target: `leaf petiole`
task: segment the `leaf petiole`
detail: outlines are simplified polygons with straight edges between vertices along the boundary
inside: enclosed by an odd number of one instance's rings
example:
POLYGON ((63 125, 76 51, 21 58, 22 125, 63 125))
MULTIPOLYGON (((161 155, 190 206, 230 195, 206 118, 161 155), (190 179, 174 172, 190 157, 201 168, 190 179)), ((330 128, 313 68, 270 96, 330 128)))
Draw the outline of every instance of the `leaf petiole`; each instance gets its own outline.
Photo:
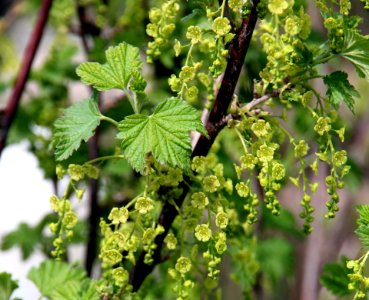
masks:
POLYGON ((91 160, 85 163, 86 164, 90 164, 98 162, 107 160, 112 159, 125 159, 125 156, 123 155, 109 155, 107 156, 99 157, 91 160))
POLYGON ((103 115, 101 115, 100 120, 106 121, 112 124, 116 127, 118 127, 119 123, 113 119, 103 115))

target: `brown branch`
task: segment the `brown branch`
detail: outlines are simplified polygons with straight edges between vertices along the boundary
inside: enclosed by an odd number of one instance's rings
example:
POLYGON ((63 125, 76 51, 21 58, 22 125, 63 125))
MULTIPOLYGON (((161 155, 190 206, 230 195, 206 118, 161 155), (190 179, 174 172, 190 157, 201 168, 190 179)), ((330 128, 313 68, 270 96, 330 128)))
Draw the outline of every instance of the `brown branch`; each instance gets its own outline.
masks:
MULTIPOLYGON (((88 237, 85 258, 85 268, 89 276, 92 274, 93 266, 97 256, 98 244, 98 226, 101 215, 101 208, 99 204, 99 181, 97 180, 91 179, 89 183, 89 197, 88 202, 89 214, 87 219, 88 225, 88 237)), ((100 30, 96 30, 97 26, 92 21, 88 19, 85 7, 80 5, 78 1, 76 1, 76 5, 77 13, 80 25, 80 29, 79 33, 84 51, 87 57, 89 57, 93 46, 88 41, 88 36, 94 37, 100 35, 100 30)), ((89 159, 93 159, 99 157, 99 130, 96 130, 94 137, 88 142, 88 153, 89 159)), ((98 103, 100 103, 100 93, 98 99, 98 103)), ((91 93, 94 91, 91 87, 91 93)))
POLYGON ((26 48, 20 70, 14 87, 9 99, 3 115, 0 121, 0 157, 2 152, 5 147, 8 134, 10 128, 16 114, 16 112, 28 78, 33 61, 39 45, 46 25, 53 0, 43 0, 41 6, 37 19, 35 27, 33 31, 30 39, 26 48))
MULTIPOLYGON (((209 135, 209 139, 203 136, 201 136, 192 153, 192 157, 199 156, 206 156, 208 153, 217 135, 225 125, 224 119, 227 117, 228 108, 232 100, 236 85, 238 81, 241 70, 243 66, 245 57, 248 50, 257 19, 256 5, 260 2, 255 0, 250 14, 247 19, 244 19, 240 28, 237 32, 229 47, 229 55, 225 72, 223 77, 222 82, 213 107, 210 113, 206 126, 209 135)), ((150 265, 144 264, 144 259, 146 252, 142 251, 138 259, 136 264, 133 268, 130 275, 130 283, 133 287, 133 291, 137 291, 140 287, 144 280, 153 270, 155 266, 161 262, 161 251, 164 239, 168 232, 174 220, 178 213, 175 207, 168 201, 166 201, 161 212, 157 223, 164 227, 164 233, 157 236, 155 240, 157 246, 152 256, 154 262, 150 265)), ((178 187, 182 189, 182 193, 178 198, 174 200, 177 206, 181 206, 189 190, 188 186, 192 183, 189 177, 183 178, 189 185, 183 183, 178 187)), ((163 188, 162 195, 166 192, 163 188)))
POLYGON ((265 103, 267 101, 271 98, 278 96, 280 93, 279 89, 272 92, 273 93, 266 94, 259 98, 256 98, 252 99, 252 101, 248 103, 244 106, 240 110, 246 113, 251 111, 257 107, 261 104, 265 103))

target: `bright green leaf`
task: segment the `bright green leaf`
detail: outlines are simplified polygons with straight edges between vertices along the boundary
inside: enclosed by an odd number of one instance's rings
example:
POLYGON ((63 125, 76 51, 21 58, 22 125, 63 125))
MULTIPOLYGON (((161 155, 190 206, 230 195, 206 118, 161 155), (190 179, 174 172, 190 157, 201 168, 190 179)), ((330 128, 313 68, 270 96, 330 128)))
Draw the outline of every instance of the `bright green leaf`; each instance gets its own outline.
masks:
POLYGON ((64 115, 55 122, 55 126, 54 143, 56 147, 55 154, 57 160, 60 161, 69 157, 73 152, 79 148, 82 141, 86 142, 93 136, 95 128, 99 125, 102 116, 99 110, 97 103, 94 99, 88 99, 77 103, 76 103, 64 111, 64 115))
POLYGON ((28 258, 33 252, 35 247, 40 241, 42 237, 41 233, 35 228, 30 227, 28 224, 20 223, 17 229, 5 235, 2 240, 1 249, 4 250, 8 250, 15 246, 19 246, 21 250, 22 254, 22 259, 24 260, 28 258))
POLYGON ((145 155, 150 152, 159 163, 166 163, 172 166, 178 166, 184 169, 189 169, 190 163, 191 145, 189 135, 189 131, 197 131, 207 135, 206 130, 201 122, 199 113, 192 107, 183 101, 178 99, 170 99, 159 104, 151 116, 139 114, 129 116, 120 122, 118 138, 123 140, 121 145, 124 149, 124 153, 131 165, 138 171, 143 171, 145 155))
POLYGON ((72 266, 60 261, 52 260, 44 261, 37 269, 36 267, 32 268, 28 274, 28 278, 37 286, 43 296, 51 297, 57 288, 66 286, 69 282, 74 281, 82 281, 86 276, 85 272, 72 266))
POLYGON ((55 300, 99 300, 100 298, 95 285, 90 279, 86 279, 82 281, 75 281, 77 280, 69 281, 63 285, 56 288, 52 295, 52 299, 55 300))
POLYGON ((369 205, 358 205, 356 208, 359 214, 359 217, 357 221, 358 227, 355 232, 359 239, 365 249, 369 249, 369 205))
POLYGON ((340 54, 351 62, 354 66, 359 76, 363 78, 366 77, 369 81, 369 37, 367 36, 364 37, 355 32, 351 30, 345 31, 345 45, 343 50, 340 54))
POLYGON ((276 287, 278 283, 284 278, 292 275, 293 265, 294 267, 293 254, 293 250, 291 244, 287 240, 280 238, 274 237, 259 242, 257 250, 257 254, 263 273, 273 286, 276 287), (269 254, 273 253, 273 255, 269 254))
POLYGON ((331 263, 324 265, 323 272, 320 278, 321 284, 327 288, 332 293, 337 296, 344 296, 348 295, 352 293, 348 288, 348 284, 350 283, 349 277, 346 275, 350 273, 350 271, 346 266, 347 259, 343 256, 340 263, 331 263))
POLYGON ((338 109, 343 101, 354 114, 354 105, 355 101, 354 98, 360 97, 359 93, 355 89, 350 83, 347 78, 349 76, 345 72, 337 71, 333 73, 324 77, 323 79, 328 88, 326 94, 330 103, 331 103, 334 108, 338 109))
POLYGON ((105 53, 107 62, 106 64, 102 64, 94 62, 90 62, 82 63, 76 70, 77 74, 85 84, 90 85, 100 91, 108 90, 116 88, 119 89, 126 89, 132 76, 132 73, 140 69, 142 64, 140 60, 138 48, 124 42, 115 47, 110 47, 105 53))
POLYGON ((11 274, 5 272, 1 272, 3 273, 0 273, 0 300, 10 300, 10 298, 14 290, 18 288, 18 284, 17 281, 16 281, 11 278, 11 274))

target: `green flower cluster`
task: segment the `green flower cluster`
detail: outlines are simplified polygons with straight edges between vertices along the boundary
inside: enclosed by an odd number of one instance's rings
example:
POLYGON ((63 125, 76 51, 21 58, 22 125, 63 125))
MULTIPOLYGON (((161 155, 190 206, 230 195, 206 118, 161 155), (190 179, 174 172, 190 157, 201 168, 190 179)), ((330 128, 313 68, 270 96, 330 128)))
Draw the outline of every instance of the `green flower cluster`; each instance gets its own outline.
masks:
POLYGON ((74 235, 73 229, 76 225, 78 221, 78 218, 76 214, 72 209, 71 202, 64 196, 60 199, 54 195, 50 197, 50 202, 52 210, 57 213, 59 218, 57 222, 49 224, 49 228, 52 233, 57 235, 53 242, 54 249, 51 253, 55 258, 61 259, 65 254, 65 239, 70 240, 74 235))
POLYGON ((102 232, 103 238, 101 241, 99 258, 101 259, 103 271, 103 275, 99 282, 101 293, 112 294, 122 290, 131 290, 128 281, 129 274, 123 265, 123 259, 126 258, 132 262, 135 261, 134 253, 138 250, 140 242, 139 238, 135 235, 130 236, 128 228, 131 228, 130 223, 123 222, 127 216, 124 208, 121 208, 117 210, 113 209, 109 215, 109 219, 112 223, 107 223, 103 220, 100 221, 100 227, 102 232), (113 225, 115 230, 112 229, 111 225, 113 225))
POLYGON ((164 3, 160 8, 152 8, 149 13, 149 17, 150 21, 146 28, 146 32, 149 36, 153 38, 154 40, 148 43, 148 50, 146 51, 147 57, 147 62, 152 62, 154 57, 158 57, 161 53, 161 48, 165 45, 172 34, 176 27, 174 22, 179 11, 180 7, 177 0, 169 0, 164 3))
MULTIPOLYGON (((302 6, 296 15, 292 11, 293 1, 279 0, 275 1, 269 1, 268 8, 273 16, 269 19, 264 19, 261 24, 262 32, 261 30, 260 40, 267 55, 267 62, 266 66, 261 72, 262 81, 265 86, 271 85, 275 88, 283 88, 286 83, 286 78, 292 78, 302 72, 306 72, 306 56, 309 52, 305 44, 305 40, 310 36, 310 16, 304 12, 302 6)), ((300 83, 297 79, 295 83, 300 83)))
POLYGON ((347 263, 347 268, 353 271, 349 274, 348 275, 350 282, 347 288, 351 291, 355 291, 355 294, 353 299, 358 300, 362 299, 366 299, 368 291, 369 291, 369 277, 368 277, 364 274, 365 264, 369 254, 369 252, 368 251, 365 255, 360 258, 356 260, 349 260, 347 263))
POLYGON ((58 221, 54 223, 50 223, 49 226, 51 232, 56 235, 56 237, 53 242, 54 249, 51 254, 60 260, 65 254, 65 240, 71 240, 74 235, 73 229, 76 225, 78 221, 78 218, 76 214, 72 209, 71 201, 67 198, 70 198, 74 192, 78 200, 83 198, 85 190, 77 188, 78 181, 88 178, 97 179, 99 175, 99 170, 91 164, 87 163, 83 165, 69 164, 67 171, 61 166, 57 164, 56 171, 58 179, 62 179, 67 172, 70 177, 70 179, 67 187, 61 199, 54 195, 50 199, 51 209, 58 214, 58 221))
MULTIPOLYGON (((174 45, 174 51, 176 56, 180 56, 184 49, 188 49, 185 62, 178 75, 172 74, 168 81, 168 83, 172 91, 177 93, 179 98, 185 99, 192 104, 199 104, 201 99, 200 95, 203 91, 209 102, 206 106, 210 107, 211 102, 214 98, 213 81, 225 70, 227 52, 226 44, 231 41, 234 36, 231 32, 231 25, 229 19, 224 16, 226 0, 219 5, 209 6, 206 11, 207 21, 199 20, 199 24, 192 25, 187 28, 184 34, 186 39, 184 40, 175 40, 174 45), (204 55, 211 58, 207 60, 203 60, 204 55)), ((242 5, 242 1, 233 1, 233 9, 238 10, 242 5)))
POLYGON ((99 176, 99 171, 97 168, 90 164, 78 165, 74 164, 70 164, 67 171, 73 181, 80 181, 86 178, 97 179, 99 176))
POLYGON ((175 268, 169 268, 168 271, 169 276, 173 279, 177 281, 173 288, 173 292, 174 292, 179 296, 175 299, 185 299, 189 297, 189 294, 191 290, 195 285, 193 281, 186 278, 187 274, 191 271, 192 267, 191 259, 185 256, 180 256, 177 260, 175 264, 175 268))

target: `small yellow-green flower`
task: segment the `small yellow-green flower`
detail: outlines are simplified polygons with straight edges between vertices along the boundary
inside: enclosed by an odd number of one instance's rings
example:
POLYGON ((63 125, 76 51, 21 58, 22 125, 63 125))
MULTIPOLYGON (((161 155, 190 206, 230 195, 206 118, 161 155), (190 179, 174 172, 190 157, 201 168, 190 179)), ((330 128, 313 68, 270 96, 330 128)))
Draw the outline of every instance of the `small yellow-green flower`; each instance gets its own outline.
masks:
POLYGON ((245 169, 250 169, 250 170, 254 169, 255 166, 258 160, 254 155, 248 153, 240 157, 241 165, 242 168, 245 169))
POLYGON ((156 234, 155 229, 151 228, 149 228, 145 230, 143 235, 142 240, 144 244, 149 244, 154 241, 154 240, 156 236, 156 234))
POLYGON ((272 177, 276 180, 280 180, 284 178, 285 174, 285 169, 284 165, 278 162, 273 162, 272 173, 272 177))
POLYGON ((179 74, 179 78, 184 82, 188 82, 194 79, 194 78, 196 74, 195 68, 190 66, 184 66, 179 74))
POLYGON ((208 175, 210 176, 206 176, 203 180, 203 186, 204 190, 211 193, 217 191, 220 186, 220 183, 218 179, 215 175, 208 175))
POLYGON ((294 151, 295 155, 297 158, 301 158, 307 155, 309 148, 308 144, 303 140, 300 140, 298 144, 295 146, 294 151))
POLYGON ((228 4, 231 9, 236 12, 237 11, 241 9, 243 5, 243 1, 241 0, 229 0, 228 4))
POLYGON ((97 179, 99 175, 99 169, 94 166, 90 164, 87 164, 83 165, 83 170, 86 176, 92 179, 97 179))
POLYGON ((315 127, 314 125, 314 129, 319 135, 323 135, 325 133, 330 131, 331 127, 330 122, 331 124, 331 119, 328 117, 319 117, 317 121, 315 127))
POLYGON ((116 284, 119 286, 123 285, 124 282, 128 281, 129 274, 127 270, 126 271, 123 267, 119 267, 112 270, 112 276, 116 284))
POLYGON ((74 164, 70 164, 68 167, 68 174, 70 175, 71 179, 75 181, 79 181, 83 179, 85 176, 85 174, 83 166, 78 165, 74 164))
POLYGON ((207 168, 206 165, 206 157, 202 156, 197 156, 193 158, 191 167, 193 171, 198 172, 196 173, 201 173, 205 172, 207 168))
POLYGON ((160 20, 161 16, 161 12, 159 8, 152 8, 149 13, 149 18, 151 22, 156 23, 160 20))
POLYGON ((227 245, 225 241, 223 240, 218 240, 215 244, 215 248, 218 254, 220 254, 220 255, 224 253, 227 249, 227 245))
POLYGON ((77 199, 81 200, 83 198, 85 191, 85 189, 78 189, 74 192, 76 192, 76 195, 77 199))
POLYGON ((139 197, 136 202, 135 205, 135 209, 141 214, 145 214, 152 210, 154 208, 153 204, 153 200, 151 198, 147 197, 139 197))
POLYGON ((284 0, 269 0, 268 7, 269 10, 272 14, 279 15, 283 14, 289 7, 289 5, 288 1, 284 0))
POLYGON ((313 93, 310 91, 305 92, 302 96, 301 99, 302 104, 305 106, 309 105, 309 104, 313 97, 313 93))
POLYGON ((161 32, 162 36, 166 38, 168 38, 172 33, 175 29, 175 25, 174 23, 170 23, 162 27, 161 32))
POLYGON ((345 127, 341 127, 343 128, 340 128, 337 132, 339 138, 341 142, 345 142, 344 141, 345 127))
POLYGON ((348 15, 351 8, 351 1, 347 0, 341 0, 340 3, 340 13, 344 15, 348 15))
POLYGON ((154 37, 154 38, 158 36, 158 26, 155 24, 149 23, 146 28, 146 32, 148 36, 154 37))
POLYGON ((181 256, 183 257, 178 258, 178 259, 175 265, 175 268, 179 273, 184 274, 190 271, 191 269, 191 262, 189 258, 185 257, 181 256))
POLYGON ((76 225, 78 221, 78 217, 77 216, 73 211, 70 211, 65 214, 64 219, 63 221, 66 226, 67 229, 71 229, 72 228, 76 225))
POLYGON ((119 251, 115 250, 106 250, 108 251, 104 251, 101 256, 102 256, 102 261, 107 264, 112 266, 120 262, 122 262, 121 261, 123 257, 121 253, 119 251))
POLYGON ((57 196, 56 195, 52 195, 49 200, 50 202, 51 207, 53 211, 58 212, 59 210, 59 200, 57 196))
POLYGON ((198 96, 198 92, 199 92, 198 88, 195 86, 191 86, 191 87, 187 89, 185 94, 186 98, 189 102, 193 102, 193 101, 197 100, 198 96))
POLYGON ((250 189, 244 182, 239 182, 241 183, 237 183, 235 187, 239 196, 242 197, 247 197, 249 195, 250 189))
POLYGON ((223 36, 230 32, 231 28, 230 23, 228 19, 224 17, 219 17, 215 19, 212 26, 212 30, 219 36, 223 36))
POLYGON ((190 39, 192 44, 194 44, 198 43, 201 39, 201 28, 197 26, 191 26, 189 27, 188 28, 186 34, 187 39, 190 39))
POLYGON ((108 219, 112 221, 112 223, 116 225, 121 223, 122 224, 127 222, 129 213, 128 212, 127 208, 124 207, 120 208, 114 207, 111 211, 108 217, 108 219))
POLYGON ((212 236, 212 233, 207 224, 200 224, 202 225, 197 225, 195 229, 195 237, 200 241, 206 242, 209 241, 212 236))
POLYGON ((347 152, 344 150, 340 150, 342 151, 336 151, 338 152, 334 153, 332 161, 333 165, 338 167, 344 165, 346 163, 347 159, 347 152))
POLYGON ((284 28, 286 33, 290 35, 290 36, 294 36, 298 34, 299 34, 302 29, 301 19, 299 17, 292 15, 294 16, 290 16, 286 19, 284 28))
POLYGON ((257 137, 263 137, 267 135, 270 131, 271 128, 269 123, 262 119, 259 119, 256 123, 252 124, 251 128, 254 133, 257 137))
POLYGON ((216 216, 216 220, 215 222, 217 227, 221 228, 222 229, 226 228, 228 225, 229 220, 228 215, 224 212, 218 212, 216 216))
POLYGON ((257 155, 260 161, 265 162, 263 163, 268 162, 272 160, 274 155, 274 148, 270 147, 272 146, 268 146, 264 144, 260 146, 259 150, 257 150, 257 155))
POLYGON ((177 243, 177 239, 174 235, 173 233, 169 233, 165 238, 164 241, 168 249, 173 250, 176 248, 177 243))
POLYGON ((192 206, 193 206, 198 209, 204 209, 209 203, 208 197, 202 192, 196 192, 198 193, 194 193, 191 197, 192 200, 191 201, 192 206))
POLYGON ((180 54, 182 49, 182 45, 181 45, 180 41, 176 40, 174 46, 175 55, 177 58, 180 54))
POLYGON ((209 78, 208 74, 204 73, 198 73, 197 76, 201 83, 206 87, 208 87, 211 83, 210 79, 209 78))
POLYGON ((172 91, 176 92, 180 91, 181 87, 181 80, 178 78, 177 78, 173 73, 169 79, 168 78, 168 83, 172 91))

